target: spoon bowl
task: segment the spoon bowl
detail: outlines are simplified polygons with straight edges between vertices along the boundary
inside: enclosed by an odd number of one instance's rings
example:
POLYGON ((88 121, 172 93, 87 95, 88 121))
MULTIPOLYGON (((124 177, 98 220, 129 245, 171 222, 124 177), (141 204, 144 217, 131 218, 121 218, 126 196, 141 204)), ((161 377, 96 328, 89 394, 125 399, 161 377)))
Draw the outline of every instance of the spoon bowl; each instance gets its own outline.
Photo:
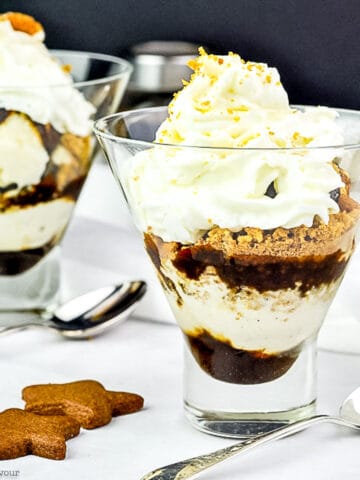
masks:
POLYGON ((216 451, 181 461, 156 469, 142 477, 141 480, 186 480, 207 469, 240 453, 243 453, 251 449, 274 440, 280 439, 301 431, 314 424, 328 422, 347 427, 360 431, 360 387, 355 390, 345 399, 340 408, 338 416, 328 415, 318 415, 291 423, 269 433, 264 433, 250 439, 216 451))
POLYGON ((0 335, 32 327, 42 327, 55 330, 65 337, 80 339, 91 337, 97 335, 110 328, 123 322, 134 310, 146 291, 146 283, 142 281, 129 281, 121 284, 108 286, 83 294, 68 301, 51 313, 38 311, 26 312, 22 311, 14 312, 3 312, 0 318, 0 335))

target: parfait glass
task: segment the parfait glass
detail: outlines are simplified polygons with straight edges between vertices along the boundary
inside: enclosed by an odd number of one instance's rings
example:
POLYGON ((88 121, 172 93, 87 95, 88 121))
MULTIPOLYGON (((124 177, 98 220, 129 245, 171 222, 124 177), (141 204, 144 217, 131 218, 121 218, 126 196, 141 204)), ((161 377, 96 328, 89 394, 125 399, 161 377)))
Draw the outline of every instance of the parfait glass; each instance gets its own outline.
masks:
POLYGON ((132 68, 127 61, 114 56, 77 51, 55 50, 51 54, 70 70, 75 83, 71 85, 50 85, 11 86, 0 84, 0 103, 6 107, 0 108, 0 231, 0 316, 36 310, 42 313, 54 309, 59 301, 60 283, 60 243, 72 216, 73 211, 95 155, 97 143, 91 131, 92 122, 102 116, 115 112, 125 91, 132 68), (80 111, 72 102, 81 100, 80 96, 84 97, 91 112, 89 120, 90 124, 86 132, 78 132, 78 125, 85 122, 80 111), (36 122, 20 109, 25 105, 27 109, 38 113, 47 108, 53 113, 53 124, 36 122), (75 131, 58 132, 56 122, 57 114, 71 121, 75 131), (75 88, 81 95, 73 95, 75 88), (8 158, 15 158, 10 164, 8 158), (5 105, 12 105, 11 109, 5 105))
MULTIPOLYGON (((164 107, 118 113, 95 122, 95 132, 124 195, 177 322, 183 333, 185 349, 184 376, 184 405, 187 418, 198 429, 218 436, 245 438, 274 429, 285 423, 297 420, 314 414, 316 403, 316 339, 324 318, 340 284, 357 242, 360 211, 360 112, 339 109, 337 121, 343 127, 346 144, 312 148, 214 148, 154 143, 155 133, 168 114, 164 107), (329 193, 329 198, 338 204, 338 209, 326 223, 315 215, 311 226, 276 227, 264 231, 254 225, 237 228, 214 224, 217 203, 210 197, 222 198, 231 205, 237 205, 236 191, 247 187, 248 171, 254 165, 263 162, 266 157, 268 184, 258 182, 259 196, 263 197, 263 208, 258 211, 259 218, 274 215, 278 187, 282 180, 281 163, 306 159, 311 175, 308 181, 322 181, 322 163, 317 160, 326 158, 342 176, 343 186, 329 193), (198 227, 197 236, 180 242, 176 234, 183 225, 198 227), (208 217, 208 226, 200 221, 208 217)), ((290 199, 302 208, 311 208, 305 199, 300 198, 296 187, 302 176, 300 170, 291 183, 290 199)))

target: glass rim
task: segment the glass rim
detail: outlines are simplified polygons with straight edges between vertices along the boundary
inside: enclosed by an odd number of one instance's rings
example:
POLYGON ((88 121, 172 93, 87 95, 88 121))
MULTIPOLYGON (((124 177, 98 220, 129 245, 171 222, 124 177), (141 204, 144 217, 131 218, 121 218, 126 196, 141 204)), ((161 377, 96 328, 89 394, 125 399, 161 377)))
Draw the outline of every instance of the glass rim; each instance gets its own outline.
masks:
MULTIPOLYGON (((336 149, 347 150, 353 150, 360 149, 360 143, 353 143, 330 145, 321 146, 295 147, 228 147, 189 145, 153 142, 148 141, 132 139, 115 135, 109 130, 108 126, 113 120, 126 118, 136 114, 156 112, 162 111, 168 108, 167 106, 161 106, 159 107, 148 107, 140 109, 128 110, 109 115, 101 118, 95 121, 93 126, 93 130, 97 136, 119 143, 127 143, 134 146, 138 146, 150 148, 157 147, 176 149, 182 148, 185 149, 202 150, 240 152, 252 152, 256 151, 260 152, 269 151, 275 152, 288 151, 298 152, 320 150, 332 150, 336 149)), ((360 117, 360 111, 357 110, 329 107, 337 112, 342 113, 354 114, 360 117)), ((298 109, 305 108, 317 108, 316 106, 308 105, 291 105, 289 106, 298 109)))
POLYGON ((74 58, 87 57, 96 60, 106 61, 110 63, 116 64, 122 67, 120 72, 107 76, 91 80, 77 81, 73 81, 70 85, 69 83, 51 84, 17 85, 0 85, 0 89, 5 89, 14 90, 18 89, 25 90, 38 89, 46 87, 53 88, 62 88, 71 86, 77 88, 97 85, 120 79, 126 74, 131 74, 133 67, 130 62, 123 58, 112 55, 100 53, 76 50, 58 49, 49 49, 50 53, 56 58, 57 56, 66 55, 73 56, 74 58))

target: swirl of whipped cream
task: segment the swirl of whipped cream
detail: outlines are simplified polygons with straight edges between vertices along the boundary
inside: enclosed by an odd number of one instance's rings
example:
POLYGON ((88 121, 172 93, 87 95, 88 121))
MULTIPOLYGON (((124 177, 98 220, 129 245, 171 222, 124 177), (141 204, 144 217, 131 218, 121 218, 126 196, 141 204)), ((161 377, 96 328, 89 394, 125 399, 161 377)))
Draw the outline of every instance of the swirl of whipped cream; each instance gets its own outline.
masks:
POLYGON ((280 226, 289 228, 301 225, 311 226, 316 215, 327 224, 330 214, 340 211, 337 204, 328 193, 344 185, 333 165, 335 151, 331 149, 314 150, 309 147, 343 144, 343 136, 335 121, 337 113, 325 107, 308 108, 303 111, 291 108, 277 70, 264 64, 245 62, 237 55, 218 56, 202 54, 191 64, 195 71, 190 82, 175 97, 169 107, 169 116, 158 129, 156 141, 159 145, 138 154, 134 158, 123 164, 121 173, 127 194, 140 228, 160 236, 164 241, 195 242, 201 234, 215 226, 237 231, 244 227, 275 228, 280 226), (203 147, 224 147, 225 150, 208 148, 192 148, 188 146, 203 147), (269 197, 269 185, 277 192, 269 197))
POLYGON ((74 86, 72 78, 65 70, 50 54, 43 42, 44 36, 43 32, 31 35, 21 31, 14 30, 9 20, 0 21, 0 108, 25 113, 35 121, 42 124, 51 123, 54 128, 61 133, 68 132, 81 136, 87 136, 91 131, 91 125, 90 116, 94 113, 95 109, 74 86))

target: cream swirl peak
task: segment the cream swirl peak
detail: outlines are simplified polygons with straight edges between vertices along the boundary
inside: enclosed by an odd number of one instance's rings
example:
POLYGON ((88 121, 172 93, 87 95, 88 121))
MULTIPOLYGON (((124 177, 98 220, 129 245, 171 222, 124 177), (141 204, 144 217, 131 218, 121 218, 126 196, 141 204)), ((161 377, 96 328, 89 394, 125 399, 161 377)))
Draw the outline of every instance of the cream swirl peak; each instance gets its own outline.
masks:
POLYGON ((158 130, 156 140, 161 143, 177 144, 198 146, 255 148, 260 147, 299 147, 325 145, 342 144, 343 138, 334 121, 336 115, 332 110, 322 107, 307 110, 303 112, 290 108, 287 94, 281 83, 278 71, 262 63, 245 62, 239 55, 231 53, 226 56, 207 55, 201 48, 201 55, 189 64, 195 70, 190 82, 175 96, 169 107, 169 116, 158 130))
POLYGON ((89 135, 91 128, 90 116, 95 112, 93 107, 74 86, 71 76, 62 65, 53 58, 43 42, 44 38, 44 31, 40 30, 32 34, 17 30, 5 16, 0 20, 0 108, 25 113, 34 121, 43 124, 51 123, 54 128, 61 133, 68 132, 81 136, 89 135))
POLYGON ((343 135, 336 122, 336 112, 324 107, 308 108, 303 111, 291 108, 277 70, 261 63, 244 62, 238 55, 230 53, 226 56, 208 55, 201 49, 200 56, 190 64, 195 71, 190 81, 174 98, 169 107, 169 116, 158 129, 156 141, 159 145, 138 154, 128 163, 124 162, 122 177, 141 229, 159 236, 165 241, 177 241, 185 244, 194 242, 206 231, 215 226, 237 231, 244 227, 275 228, 280 226, 289 228, 301 225, 311 226, 316 215, 327 224, 330 214, 338 212, 338 205, 330 196, 331 191, 344 186, 334 166, 335 152, 332 148, 316 150, 309 147, 343 144, 343 135), (221 147, 215 149, 195 147, 221 147))

